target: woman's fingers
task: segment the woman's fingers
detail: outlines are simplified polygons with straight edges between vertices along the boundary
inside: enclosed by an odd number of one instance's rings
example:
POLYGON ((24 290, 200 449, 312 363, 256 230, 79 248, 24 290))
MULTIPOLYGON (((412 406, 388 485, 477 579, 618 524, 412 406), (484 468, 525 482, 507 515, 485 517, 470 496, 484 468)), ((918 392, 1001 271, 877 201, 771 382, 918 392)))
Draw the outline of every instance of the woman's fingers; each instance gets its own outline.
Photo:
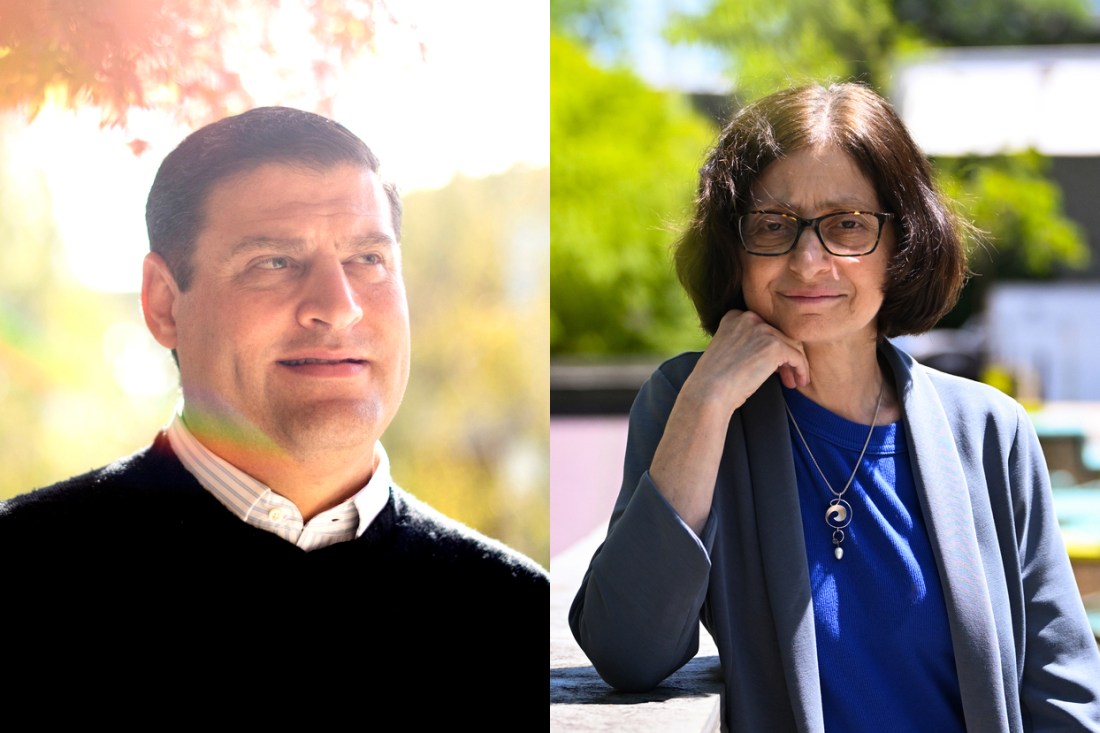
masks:
POLYGON ((791 389, 795 389, 806 386, 809 382, 808 372, 803 369, 798 369, 790 365, 781 365, 778 371, 781 381, 786 388, 791 389))
POLYGON ((782 384, 789 389, 793 389, 797 388, 797 381, 798 377, 796 372, 787 365, 784 365, 779 368, 778 373, 780 377, 782 384))
POLYGON ((716 389, 723 387, 731 390, 736 408, 771 375, 778 372, 783 384, 789 388, 801 387, 809 383, 809 366, 800 343, 791 339, 751 311, 731 310, 724 316, 714 337, 697 367, 704 381, 711 382, 716 389))

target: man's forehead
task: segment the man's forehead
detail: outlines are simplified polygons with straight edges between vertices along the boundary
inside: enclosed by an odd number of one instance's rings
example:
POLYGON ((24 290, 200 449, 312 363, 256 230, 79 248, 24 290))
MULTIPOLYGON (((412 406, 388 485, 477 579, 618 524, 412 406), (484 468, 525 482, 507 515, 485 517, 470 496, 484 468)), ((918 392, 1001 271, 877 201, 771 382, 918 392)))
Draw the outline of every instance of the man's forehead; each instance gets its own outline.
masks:
POLYGON ((265 161, 243 167, 213 182, 209 188, 208 199, 235 188, 242 184, 249 185, 263 185, 269 182, 291 179, 314 179, 343 180, 345 187, 357 185, 383 189, 383 179, 368 166, 350 161, 342 161, 327 165, 314 164, 306 161, 285 160, 287 161, 265 161))
POLYGON ((199 272, 209 265, 229 264, 260 251, 290 255, 301 253, 315 246, 336 246, 338 250, 354 252, 382 246, 400 256, 393 212, 381 178, 367 167, 349 163, 322 168, 290 163, 267 163, 228 177, 212 187, 204 208, 203 219, 193 250, 193 264, 199 272))
POLYGON ((224 216, 236 218, 255 216, 274 219, 291 217, 303 213, 347 213, 389 221, 393 214, 381 176, 367 167, 352 163, 340 163, 324 168, 295 163, 264 163, 239 172, 218 181, 211 187, 204 205, 204 216, 208 224, 211 219, 224 216))

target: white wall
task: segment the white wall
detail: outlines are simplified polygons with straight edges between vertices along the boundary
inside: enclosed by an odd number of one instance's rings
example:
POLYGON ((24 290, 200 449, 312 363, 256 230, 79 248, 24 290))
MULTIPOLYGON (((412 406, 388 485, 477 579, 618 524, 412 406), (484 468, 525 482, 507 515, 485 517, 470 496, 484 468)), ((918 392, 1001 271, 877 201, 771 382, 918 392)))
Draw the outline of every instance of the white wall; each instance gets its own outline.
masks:
POLYGON ((991 287, 986 312, 989 354, 991 363, 1037 375, 1041 387, 1040 397, 1045 400, 1083 400, 1100 401, 1100 283, 1067 284, 1005 283, 991 287))

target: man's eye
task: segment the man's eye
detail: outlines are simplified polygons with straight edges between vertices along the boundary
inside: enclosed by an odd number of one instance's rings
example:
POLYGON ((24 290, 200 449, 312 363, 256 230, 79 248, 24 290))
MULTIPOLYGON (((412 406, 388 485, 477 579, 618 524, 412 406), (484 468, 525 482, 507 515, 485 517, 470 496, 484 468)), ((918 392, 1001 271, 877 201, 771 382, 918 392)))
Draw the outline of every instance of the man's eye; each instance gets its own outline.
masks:
POLYGON ((384 258, 380 255, 376 253, 370 253, 366 254, 362 254, 355 258, 355 261, 362 264, 374 266, 384 264, 384 258))
POLYGON ((259 268, 272 270, 284 269, 290 266, 289 258, 280 256, 278 257, 270 257, 262 260, 255 265, 259 268))

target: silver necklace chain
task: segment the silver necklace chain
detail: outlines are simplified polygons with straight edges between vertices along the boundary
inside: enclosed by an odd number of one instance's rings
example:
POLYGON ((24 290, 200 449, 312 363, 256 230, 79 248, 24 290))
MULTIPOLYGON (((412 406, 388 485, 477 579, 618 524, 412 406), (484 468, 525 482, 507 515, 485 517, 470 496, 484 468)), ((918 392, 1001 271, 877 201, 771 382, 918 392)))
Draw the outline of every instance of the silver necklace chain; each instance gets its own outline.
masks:
POLYGON ((841 546, 845 536, 844 529, 850 524, 852 510, 850 504, 843 498, 853 482, 867 450, 876 424, 881 405, 885 383, 883 379, 878 396, 875 410, 869 431, 853 470, 842 490, 838 492, 833 488, 812 452, 788 404, 784 398, 784 406, 794 428, 813 464, 833 497, 830 501, 825 516, 826 523, 833 531, 834 556, 839 560, 843 557, 843 550, 841 546))

